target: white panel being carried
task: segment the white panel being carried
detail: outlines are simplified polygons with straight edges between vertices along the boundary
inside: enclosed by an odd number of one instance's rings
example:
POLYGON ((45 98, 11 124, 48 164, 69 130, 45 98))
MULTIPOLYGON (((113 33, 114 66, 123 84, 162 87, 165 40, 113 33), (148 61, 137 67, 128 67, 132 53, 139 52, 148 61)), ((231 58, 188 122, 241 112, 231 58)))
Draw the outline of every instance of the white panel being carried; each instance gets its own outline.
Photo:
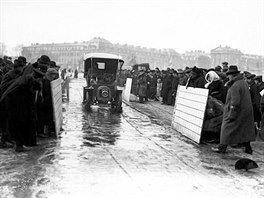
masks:
POLYGON ((127 78, 126 81, 125 89, 123 93, 124 93, 123 97, 125 101, 129 101, 128 102, 130 101, 130 97, 132 82, 132 78, 127 78))
POLYGON ((53 118, 55 125, 56 138, 57 137, 58 137, 60 130, 60 129, 62 125, 62 80, 60 79, 56 79, 58 80, 55 80, 50 83, 51 85, 52 100, 53 104, 53 118))
POLYGON ((186 88, 185 86, 178 86, 177 94, 176 97, 174 110, 172 120, 172 127, 179 132, 185 136, 186 136, 191 139, 197 143, 200 143, 200 141, 202 129, 204 117, 205 112, 207 103, 208 95, 208 89, 194 88, 190 87, 186 88))

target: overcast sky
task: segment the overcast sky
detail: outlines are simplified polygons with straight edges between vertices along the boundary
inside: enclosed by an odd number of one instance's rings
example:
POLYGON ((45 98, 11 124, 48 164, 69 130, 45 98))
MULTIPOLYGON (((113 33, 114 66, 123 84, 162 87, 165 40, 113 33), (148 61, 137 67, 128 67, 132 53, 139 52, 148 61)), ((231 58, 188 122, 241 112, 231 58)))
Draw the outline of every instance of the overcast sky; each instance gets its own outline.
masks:
POLYGON ((32 43, 49 43, 82 41, 86 41, 98 36, 106 39, 113 43, 138 45, 143 47, 166 48, 172 48, 180 53, 191 50, 203 50, 207 52, 221 44, 223 46, 227 45, 240 50, 245 53, 264 55, 264 0, 82 0, 41 0, 0 0, 0 19, 0 42, 3 42, 11 48, 19 44, 29 45, 32 43))

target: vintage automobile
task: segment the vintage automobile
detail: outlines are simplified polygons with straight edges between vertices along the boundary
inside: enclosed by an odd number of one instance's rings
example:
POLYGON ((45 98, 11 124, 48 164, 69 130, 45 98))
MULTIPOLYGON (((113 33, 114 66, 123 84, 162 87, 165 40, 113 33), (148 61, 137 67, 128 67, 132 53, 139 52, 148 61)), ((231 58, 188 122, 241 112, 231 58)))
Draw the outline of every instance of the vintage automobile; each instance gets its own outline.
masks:
POLYGON ((84 55, 84 77, 86 78, 87 86, 83 88, 83 104, 87 110, 91 110, 91 105, 105 106, 109 106, 113 112, 122 112, 122 90, 117 90, 117 78, 124 63, 122 57, 113 54, 103 53, 90 53, 84 55))
POLYGON ((143 63, 139 64, 136 64, 132 66, 132 70, 138 71, 143 70, 147 71, 148 69, 149 71, 150 65, 149 67, 149 63, 143 63))

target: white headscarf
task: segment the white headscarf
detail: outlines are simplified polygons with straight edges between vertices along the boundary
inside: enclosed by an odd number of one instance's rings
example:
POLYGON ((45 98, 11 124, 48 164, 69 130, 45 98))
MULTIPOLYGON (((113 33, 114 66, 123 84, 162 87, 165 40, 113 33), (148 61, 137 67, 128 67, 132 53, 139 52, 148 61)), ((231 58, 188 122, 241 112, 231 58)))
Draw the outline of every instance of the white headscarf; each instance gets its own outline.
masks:
POLYGON ((211 83, 215 81, 220 80, 220 78, 218 74, 214 71, 209 71, 205 76, 205 80, 208 82, 205 84, 205 88, 209 88, 208 87, 211 83))

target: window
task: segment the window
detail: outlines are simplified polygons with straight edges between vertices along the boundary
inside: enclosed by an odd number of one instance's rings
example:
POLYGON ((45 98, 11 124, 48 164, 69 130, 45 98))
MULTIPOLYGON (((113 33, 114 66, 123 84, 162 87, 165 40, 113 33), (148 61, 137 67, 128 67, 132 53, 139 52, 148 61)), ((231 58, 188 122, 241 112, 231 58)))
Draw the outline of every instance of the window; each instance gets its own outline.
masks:
POLYGON ((98 65, 98 69, 104 70, 105 68, 105 63, 101 63, 99 62, 97 63, 98 65))

